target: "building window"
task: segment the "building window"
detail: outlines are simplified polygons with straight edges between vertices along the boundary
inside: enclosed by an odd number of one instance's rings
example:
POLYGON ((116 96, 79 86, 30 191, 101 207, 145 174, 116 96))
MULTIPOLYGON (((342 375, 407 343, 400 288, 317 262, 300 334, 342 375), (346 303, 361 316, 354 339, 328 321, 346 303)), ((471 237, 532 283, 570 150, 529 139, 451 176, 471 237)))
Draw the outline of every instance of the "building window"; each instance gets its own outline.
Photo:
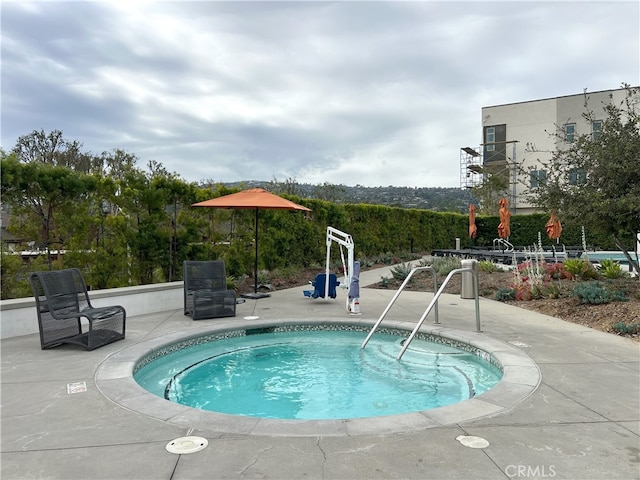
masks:
POLYGON ((486 130, 485 141, 486 151, 494 151, 495 149, 495 143, 496 139, 495 134, 495 127, 487 127, 486 130))
POLYGON ((602 120, 596 120, 592 122, 592 138, 593 140, 597 140, 599 139, 602 128, 603 122, 602 120))
POLYGON ((585 169, 581 168, 574 168, 569 171, 569 185, 581 185, 585 183, 586 179, 586 173, 585 169))
POLYGON ((545 184, 547 175, 546 174, 546 170, 531 170, 530 173, 530 188, 537 188, 545 184))
POLYGON ((570 143, 574 142, 575 138, 575 127, 576 127, 575 123, 564 124, 564 139, 566 143, 570 143))

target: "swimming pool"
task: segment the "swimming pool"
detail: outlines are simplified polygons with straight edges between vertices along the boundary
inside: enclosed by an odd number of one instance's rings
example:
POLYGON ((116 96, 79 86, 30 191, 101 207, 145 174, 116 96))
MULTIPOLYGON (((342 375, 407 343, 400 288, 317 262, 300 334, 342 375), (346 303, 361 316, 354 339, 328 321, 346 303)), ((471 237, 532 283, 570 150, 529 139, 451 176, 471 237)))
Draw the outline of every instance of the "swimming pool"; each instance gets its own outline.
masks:
MULTIPOLYGON (((539 367, 519 348, 476 332, 462 331, 444 326, 424 325, 419 334, 445 344, 460 345, 485 352, 502 367, 503 376, 496 386, 484 393, 454 404, 418 412, 386 416, 329 420, 269 419, 205 411, 168 401, 143 389, 132 377, 145 363, 161 356, 166 352, 209 341, 236 336, 247 330, 281 328, 295 329, 324 328, 347 328, 369 329, 375 321, 365 318, 333 319, 324 317, 301 320, 296 318, 245 320, 235 319, 195 328, 189 328, 135 343, 112 354, 98 366, 95 377, 96 386, 103 395, 115 404, 131 411, 188 430, 195 428, 202 434, 216 435, 221 433, 263 436, 342 436, 391 434, 425 430, 496 415, 509 410, 532 394, 538 388, 541 378, 539 367)), ((407 337, 414 324, 398 321, 387 321, 381 326, 403 331, 407 337)))
POLYGON ((299 327, 294 330, 275 328, 259 332, 239 331, 236 336, 220 340, 209 341, 171 351, 148 362, 143 360, 134 377, 143 388, 167 400, 199 409, 229 414, 278 419, 337 419, 372 417, 416 412, 453 404, 486 392, 502 378, 502 371, 486 352, 470 348, 460 349, 448 342, 437 342, 418 339, 414 341, 401 362, 394 359, 406 338, 406 332, 395 330, 375 334, 366 350, 359 347, 366 333, 364 329, 319 328, 314 326, 304 331, 299 327))

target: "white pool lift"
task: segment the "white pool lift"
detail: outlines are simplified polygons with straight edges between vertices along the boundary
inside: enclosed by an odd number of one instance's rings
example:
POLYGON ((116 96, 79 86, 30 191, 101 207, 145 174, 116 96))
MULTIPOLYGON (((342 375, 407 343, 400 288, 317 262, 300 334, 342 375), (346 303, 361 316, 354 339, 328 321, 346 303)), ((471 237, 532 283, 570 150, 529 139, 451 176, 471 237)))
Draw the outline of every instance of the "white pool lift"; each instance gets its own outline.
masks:
POLYGON ((317 287, 315 292, 306 292, 304 294, 313 298, 329 296, 335 298, 335 275, 330 273, 330 269, 331 247, 334 242, 339 245, 344 277, 339 284, 343 289, 349 288, 349 294, 346 301, 346 307, 348 312, 355 313, 359 313, 359 290, 358 286, 359 266, 359 262, 354 262, 354 243, 352 237, 348 234, 328 225, 326 233, 326 258, 325 273, 318 275, 313 283, 317 287), (316 282, 324 280, 324 289, 319 286, 316 282), (347 257, 345 261, 345 248, 347 257), (357 295, 351 295, 352 292, 357 295), (333 279, 334 283, 330 284, 333 279))

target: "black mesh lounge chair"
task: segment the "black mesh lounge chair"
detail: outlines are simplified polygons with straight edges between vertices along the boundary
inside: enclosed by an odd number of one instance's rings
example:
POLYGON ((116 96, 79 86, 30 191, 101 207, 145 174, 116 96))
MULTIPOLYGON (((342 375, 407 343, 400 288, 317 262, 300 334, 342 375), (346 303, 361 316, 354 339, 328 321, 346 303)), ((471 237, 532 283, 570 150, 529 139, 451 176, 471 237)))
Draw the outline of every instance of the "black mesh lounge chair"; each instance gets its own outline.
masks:
POLYGON ((65 343, 76 344, 90 350, 125 338, 126 311, 122 306, 95 307, 91 305, 86 286, 80 270, 76 269, 61 270, 32 273, 29 278, 36 303, 41 344, 41 348, 45 349, 65 343), (87 319, 83 323, 82 318, 87 319))
POLYGON ((213 261, 184 261, 183 266, 184 292, 184 314, 191 316, 195 320, 236 316, 236 294, 234 290, 227 290, 225 265, 223 259, 213 261))

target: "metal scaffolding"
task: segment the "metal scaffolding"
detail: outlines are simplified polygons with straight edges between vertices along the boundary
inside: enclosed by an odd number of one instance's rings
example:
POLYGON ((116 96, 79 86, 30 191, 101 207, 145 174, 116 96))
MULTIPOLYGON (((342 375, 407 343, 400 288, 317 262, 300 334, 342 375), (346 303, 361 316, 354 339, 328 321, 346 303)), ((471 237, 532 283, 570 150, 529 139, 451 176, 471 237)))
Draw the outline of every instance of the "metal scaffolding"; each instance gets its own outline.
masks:
POLYGON ((508 187, 505 193, 508 198, 514 214, 516 208, 518 175, 516 159, 516 148, 517 140, 498 142, 488 144, 481 144, 477 149, 470 147, 464 147, 460 149, 460 188, 468 189, 482 185, 486 174, 502 175, 507 179, 508 187), (507 147, 510 143, 512 147, 511 155, 507 155, 507 147))

